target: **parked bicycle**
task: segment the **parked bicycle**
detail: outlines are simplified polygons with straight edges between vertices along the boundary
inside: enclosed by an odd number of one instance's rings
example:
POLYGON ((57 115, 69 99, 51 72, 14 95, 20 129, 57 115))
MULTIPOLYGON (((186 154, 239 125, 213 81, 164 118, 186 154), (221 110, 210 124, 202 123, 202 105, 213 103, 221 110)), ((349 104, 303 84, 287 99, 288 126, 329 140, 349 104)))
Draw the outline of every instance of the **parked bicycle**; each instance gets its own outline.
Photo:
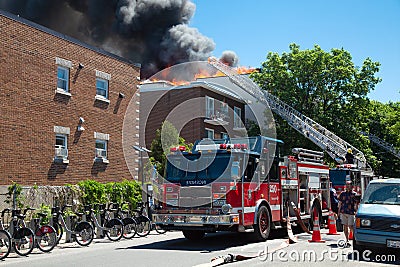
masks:
POLYGON ((116 218, 111 218, 110 214, 112 211, 108 209, 100 209, 100 205, 99 204, 100 219, 100 223, 97 219, 95 212, 95 210, 93 210, 91 206, 85 206, 85 210, 88 211, 88 219, 92 224, 93 229, 95 227, 103 232, 107 236, 109 240, 113 241, 117 241, 121 239, 123 235, 124 231, 124 225, 122 221, 120 219, 116 218))
MULTIPOLYGON (((6 258, 9 254, 11 250, 11 237, 9 233, 6 230, 2 229, 0 231, 0 260, 2 260, 6 258)), ((0 221, 1 228, 3 228, 2 223, 2 221, 0 221)))
POLYGON ((55 211, 55 215, 53 215, 53 227, 55 228, 58 238, 58 242, 59 242, 63 234, 64 229, 68 233, 70 233, 72 238, 81 246, 87 246, 93 241, 94 237, 94 230, 92 226, 89 222, 85 221, 71 221, 71 229, 69 229, 63 217, 65 209, 73 206, 69 205, 64 205, 61 211, 57 206, 51 211, 55 211))
MULTIPOLYGON (((11 216, 11 220, 7 229, 11 237, 11 245, 16 253, 22 256, 26 256, 31 253, 35 245, 35 236, 33 232, 30 228, 21 225, 21 220, 23 221, 25 219, 25 215, 21 214, 21 210, 11 210, 11 216)), ((1 215, 0 226, 0 230, 5 230, 5 225, 3 224, 6 211, 9 214, 10 209, 7 208, 2 211, 1 215)))
MULTIPOLYGON (((161 227, 161 226, 156 224, 151 220, 152 221, 152 225, 151 229, 156 231, 159 234, 164 234, 168 231, 162 228, 161 227)), ((159 206, 161 205, 151 205, 150 210, 150 214, 149 218, 151 219, 151 213, 157 209, 162 207, 159 206)))
POLYGON ((138 236, 143 237, 147 236, 150 232, 152 228, 152 224, 150 219, 144 214, 145 206, 142 202, 139 202, 137 205, 139 209, 133 209, 133 210, 136 214, 133 218, 136 222, 137 226, 136 228, 137 234, 138 236))
MULTIPOLYGON (((116 203, 110 203, 109 206, 111 205, 114 208, 112 209, 114 212, 114 216, 118 218, 123 221, 124 227, 124 231, 123 236, 125 239, 129 239, 133 238, 136 234, 137 223, 136 223, 135 219, 130 216, 130 211, 121 209, 119 205, 116 203)), ((123 205, 125 204, 129 206, 129 203, 123 203, 123 205)))
MULTIPOLYGON (((43 219, 47 217, 47 215, 42 213, 35 213, 40 217, 38 218, 34 218, 33 221, 34 230, 36 243, 36 247, 43 252, 48 252, 52 251, 57 244, 57 239, 56 230, 51 225, 47 224, 42 224, 43 219)), ((36 209, 25 209, 24 214, 25 215, 28 210, 34 211, 36 209)))

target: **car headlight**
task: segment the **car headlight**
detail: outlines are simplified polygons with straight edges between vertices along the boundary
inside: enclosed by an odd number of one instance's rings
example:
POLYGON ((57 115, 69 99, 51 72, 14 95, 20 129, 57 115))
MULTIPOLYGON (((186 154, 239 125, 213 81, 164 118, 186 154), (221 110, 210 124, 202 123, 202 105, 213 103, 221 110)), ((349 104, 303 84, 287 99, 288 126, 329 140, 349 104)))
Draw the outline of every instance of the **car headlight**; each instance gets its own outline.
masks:
POLYGON ((361 226, 366 227, 370 227, 371 225, 371 221, 368 219, 361 219, 361 226))

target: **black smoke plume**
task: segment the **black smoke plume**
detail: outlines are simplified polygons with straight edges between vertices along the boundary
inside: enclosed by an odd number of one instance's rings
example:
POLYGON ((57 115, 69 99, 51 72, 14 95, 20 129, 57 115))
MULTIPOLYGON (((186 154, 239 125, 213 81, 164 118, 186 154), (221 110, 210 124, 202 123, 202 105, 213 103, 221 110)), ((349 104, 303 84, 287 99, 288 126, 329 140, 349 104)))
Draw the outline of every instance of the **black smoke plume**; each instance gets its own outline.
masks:
MULTIPOLYGON (((205 60, 210 56, 215 47, 213 40, 201 34, 197 29, 189 27, 188 23, 195 13, 195 4, 189 0, 56 0, 0 0, 0 8, 57 31, 131 60, 142 64, 142 78, 146 78, 165 67, 188 61, 205 60)), ((229 54, 225 62, 237 63, 236 55, 229 54)))

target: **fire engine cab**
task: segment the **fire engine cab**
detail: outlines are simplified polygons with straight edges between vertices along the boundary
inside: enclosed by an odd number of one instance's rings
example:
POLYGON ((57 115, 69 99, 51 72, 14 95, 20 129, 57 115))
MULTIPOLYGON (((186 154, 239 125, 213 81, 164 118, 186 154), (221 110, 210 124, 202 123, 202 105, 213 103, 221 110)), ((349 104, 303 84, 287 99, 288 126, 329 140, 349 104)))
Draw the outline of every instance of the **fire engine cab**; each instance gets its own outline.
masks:
POLYGON ((252 232, 257 240, 266 240, 270 234, 270 230, 286 226, 287 220, 294 221, 299 218, 308 223, 313 209, 317 209, 319 216, 327 216, 329 209, 329 167, 322 162, 323 153, 304 149, 294 149, 294 156, 281 157, 280 152, 283 142, 279 140, 261 136, 256 137, 236 138, 220 140, 214 140, 206 139, 196 142, 192 150, 188 152, 184 151, 184 147, 172 148, 167 158, 165 181, 163 185, 163 205, 153 213, 153 221, 162 228, 168 230, 181 230, 187 239, 193 240, 202 238, 206 232, 226 231, 247 232, 252 232), (293 210, 292 205, 297 208, 298 214, 293 210))

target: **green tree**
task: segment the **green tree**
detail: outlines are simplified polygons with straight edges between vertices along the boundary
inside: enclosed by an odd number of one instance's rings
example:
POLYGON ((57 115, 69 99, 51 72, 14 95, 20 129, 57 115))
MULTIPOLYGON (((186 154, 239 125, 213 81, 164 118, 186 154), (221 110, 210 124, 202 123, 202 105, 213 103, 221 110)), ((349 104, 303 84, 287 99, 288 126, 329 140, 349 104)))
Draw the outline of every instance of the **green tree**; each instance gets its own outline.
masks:
MULTIPOLYGON (((400 117, 400 102, 390 102, 386 104, 375 101, 371 101, 368 108, 368 112, 366 112, 364 116, 365 126, 368 129, 367 132, 374 135, 383 140, 393 145, 394 148, 400 149, 400 122, 398 118, 400 117)), ((375 170, 380 175, 392 177, 400 177, 400 160, 386 150, 371 142, 371 148, 374 154, 378 158, 375 170)))
MULTIPOLYGON (((356 67, 349 52, 342 49, 333 49, 329 52, 324 51, 316 44, 313 49, 301 50, 297 44, 290 44, 290 52, 281 54, 269 52, 258 73, 254 73, 250 76, 264 89, 276 96, 300 112, 313 119, 325 127, 364 152, 369 160, 374 162, 376 160, 371 151, 368 138, 360 134, 364 116, 362 116, 368 109, 369 101, 366 95, 382 80, 375 76, 379 69, 380 64, 373 61, 369 58, 365 59, 361 67, 356 67)), ((294 147, 299 146, 312 149, 319 149, 307 139, 299 134, 280 118, 276 118, 277 137, 285 141, 286 154, 294 147)))
POLYGON ((166 160, 166 156, 169 152, 171 147, 185 146, 187 150, 191 149, 192 144, 186 144, 184 138, 180 137, 178 132, 176 128, 168 121, 164 121, 160 129, 157 130, 155 139, 152 141, 150 150, 152 151, 149 156, 150 156, 150 162, 156 167, 158 174, 164 175, 166 160))

